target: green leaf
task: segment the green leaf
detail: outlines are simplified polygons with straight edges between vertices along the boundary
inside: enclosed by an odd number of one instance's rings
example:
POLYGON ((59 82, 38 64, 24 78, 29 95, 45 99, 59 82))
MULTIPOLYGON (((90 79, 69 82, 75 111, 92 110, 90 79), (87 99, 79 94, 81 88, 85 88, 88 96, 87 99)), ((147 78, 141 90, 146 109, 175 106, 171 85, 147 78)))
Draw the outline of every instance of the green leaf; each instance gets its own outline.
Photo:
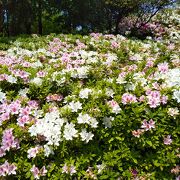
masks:
POLYGON ((151 147, 152 146, 152 142, 151 141, 147 141, 147 145, 148 143, 151 147))

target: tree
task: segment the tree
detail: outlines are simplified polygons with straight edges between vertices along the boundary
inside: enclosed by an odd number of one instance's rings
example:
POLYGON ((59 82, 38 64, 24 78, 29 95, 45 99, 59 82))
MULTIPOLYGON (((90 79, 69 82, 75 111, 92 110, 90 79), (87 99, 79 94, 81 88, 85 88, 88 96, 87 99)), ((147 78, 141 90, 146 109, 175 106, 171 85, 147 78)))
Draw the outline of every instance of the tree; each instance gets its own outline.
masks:
POLYGON ((0 4, 0 33, 3 33, 3 28, 4 14, 3 5, 1 1, 0 4))
POLYGON ((41 36, 42 34, 42 0, 38 0, 38 32, 41 36))
POLYGON ((156 15, 160 10, 173 3, 178 0, 85 0, 19 0, 0 0, 0 32, 6 32, 7 35, 29 34, 33 33, 46 34, 53 32, 58 33, 77 33, 76 28, 81 26, 82 28, 79 33, 99 32, 112 33, 121 33, 118 25, 122 24, 123 20, 130 17, 131 22, 133 19, 133 27, 138 29, 139 28, 150 21, 152 17, 156 15))
POLYGON ((176 1, 174 0, 112 0, 105 0, 106 5, 111 9, 112 15, 115 19, 115 33, 118 33, 119 31, 119 24, 123 18, 133 14, 134 15, 135 15, 137 19, 135 22, 134 28, 137 23, 142 22, 141 24, 145 24, 149 22, 153 16, 154 16, 162 9, 169 5, 173 4, 176 1))

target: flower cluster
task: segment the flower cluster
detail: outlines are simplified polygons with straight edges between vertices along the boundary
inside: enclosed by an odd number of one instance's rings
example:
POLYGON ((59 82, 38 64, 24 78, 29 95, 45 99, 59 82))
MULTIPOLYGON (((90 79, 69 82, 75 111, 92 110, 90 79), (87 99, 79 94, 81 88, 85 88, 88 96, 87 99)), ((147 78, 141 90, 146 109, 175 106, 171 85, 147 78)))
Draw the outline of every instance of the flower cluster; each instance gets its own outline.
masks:
POLYGON ((15 175, 16 173, 16 171, 17 167, 13 164, 9 164, 7 160, 4 164, 0 165, 0 176, 15 175))
MULTIPOLYGON (((179 48, 177 40, 162 39, 154 41, 148 38, 144 41, 131 39, 118 35, 105 35, 98 33, 93 33, 88 36, 72 35, 53 35, 37 37, 37 43, 31 43, 22 38, 20 44, 16 41, 4 56, 0 56, 0 135, 2 139, 0 149, 0 176, 15 176, 12 178, 31 179, 89 179, 143 179, 172 179, 179 175, 172 173, 177 170, 172 168, 178 164, 179 153, 178 122, 179 118, 180 88, 179 48)), ((155 27, 152 23, 149 27, 143 27, 146 29, 155 27)))
POLYGON ((35 136, 39 135, 44 136, 46 141, 49 142, 46 144, 53 145, 59 145, 59 143, 62 139, 61 140, 62 136, 61 129, 64 123, 65 123, 65 119, 63 119, 59 117, 59 113, 56 111, 52 111, 54 112, 46 113, 43 119, 37 119, 36 123, 29 128, 29 134, 30 132, 31 136, 35 136))
POLYGON ((2 141, 1 144, 2 146, 0 148, 0 157, 4 156, 5 154, 6 156, 6 151, 10 151, 10 148, 14 148, 18 149, 19 147, 19 142, 17 138, 16 140, 14 136, 13 135, 13 130, 12 128, 10 129, 6 129, 3 133, 2 141))
POLYGON ((133 136, 138 137, 139 138, 141 134, 145 132, 146 131, 148 131, 155 128, 155 122, 151 119, 148 123, 147 120, 143 120, 141 127, 143 129, 133 130, 132 132, 133 136))
POLYGON ((39 168, 34 165, 33 166, 30 170, 32 173, 35 179, 40 179, 41 176, 46 176, 47 171, 44 165, 39 171, 39 168))
POLYGON ((62 168, 62 173, 66 173, 71 175, 71 176, 75 173, 77 172, 74 166, 73 165, 69 166, 68 167, 66 163, 62 168))

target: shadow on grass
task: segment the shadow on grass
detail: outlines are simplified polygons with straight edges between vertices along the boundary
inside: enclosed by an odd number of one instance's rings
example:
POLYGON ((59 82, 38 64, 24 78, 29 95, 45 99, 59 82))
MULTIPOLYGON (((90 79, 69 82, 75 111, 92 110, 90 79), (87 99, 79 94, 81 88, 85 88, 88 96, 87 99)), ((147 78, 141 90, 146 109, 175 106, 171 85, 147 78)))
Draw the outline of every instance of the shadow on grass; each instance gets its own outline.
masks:
POLYGON ((19 36, 15 36, 5 37, 1 37, 0 35, 0 51, 6 51, 10 46, 13 42, 20 38, 27 38, 31 36, 27 35, 21 35, 19 36))

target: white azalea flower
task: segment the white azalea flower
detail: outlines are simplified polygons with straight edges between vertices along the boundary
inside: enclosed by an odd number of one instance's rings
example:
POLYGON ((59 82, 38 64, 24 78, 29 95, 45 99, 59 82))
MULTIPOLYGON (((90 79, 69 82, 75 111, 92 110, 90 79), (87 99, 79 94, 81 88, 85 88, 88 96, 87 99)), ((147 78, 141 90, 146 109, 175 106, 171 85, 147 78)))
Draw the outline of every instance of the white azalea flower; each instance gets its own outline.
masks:
POLYGON ((82 78, 87 78, 87 76, 89 71, 89 67, 87 66, 83 66, 78 68, 77 68, 72 71, 71 73, 71 77, 75 78, 79 77, 78 78, 84 79, 82 78))
POLYGON ((72 112, 76 112, 80 109, 82 109, 82 103, 78 102, 80 101, 76 102, 73 101, 69 103, 69 106, 72 111, 72 112))
POLYGON ((61 129, 66 120, 61 118, 59 118, 59 112, 57 111, 52 111, 54 112, 46 113, 44 118, 40 119, 37 120, 36 124, 32 125, 29 129, 28 131, 32 137, 33 136, 41 135, 45 137, 46 141, 48 141, 47 145, 52 145, 59 146, 59 142, 62 141, 61 134, 61 129))
POLYGON ((125 86, 126 91, 134 91, 136 87, 136 85, 132 83, 130 83, 125 86))
POLYGON ((104 164, 98 164, 100 165, 96 165, 98 170, 98 175, 100 173, 105 169, 106 165, 104 164))
POLYGON ((175 118, 176 118, 177 115, 179 115, 179 111, 177 107, 173 108, 168 108, 168 109, 167 113, 171 116, 175 118))
POLYGON ((98 126, 97 127, 98 123, 98 122, 95 118, 91 117, 89 123, 90 126, 94 128, 97 128, 98 126))
POLYGON ((173 99, 177 100, 178 103, 180 103, 180 90, 177 90, 173 92, 173 99))
POLYGON ((80 134, 80 135, 82 139, 82 141, 86 141, 87 144, 90 140, 92 140, 92 139, 94 136, 95 135, 90 132, 87 132, 86 129, 82 129, 81 133, 80 134))
POLYGON ((12 83, 16 83, 17 82, 17 78, 16 78, 11 75, 9 75, 7 79, 8 82, 12 83))
POLYGON ((124 77, 119 76, 116 80, 116 83, 119 84, 123 84, 127 83, 127 82, 124 77))
POLYGON ((34 68, 43 67, 43 64, 39 61, 35 61, 37 62, 32 63, 32 67, 34 68))
POLYGON ((77 119, 77 120, 79 124, 83 124, 87 123, 88 124, 91 118, 88 114, 84 114, 80 113, 77 119))
POLYGON ((72 123, 66 123, 65 127, 64 128, 64 136, 63 137, 67 140, 73 140, 73 137, 77 137, 77 133, 78 131, 73 127, 76 126, 72 123))
POLYGON ((44 144, 44 154, 47 158, 50 154, 54 154, 54 152, 52 148, 46 144, 45 146, 44 144))
POLYGON ((132 61, 142 61, 143 59, 143 57, 139 54, 135 54, 131 55, 129 59, 132 61))
POLYGON ((105 126, 106 129, 107 127, 110 128, 112 127, 112 122, 114 119, 115 118, 111 116, 109 117, 104 117, 103 119, 103 123, 105 126))
POLYGON ((108 88, 106 88, 106 95, 113 98, 114 93, 115 94, 113 90, 114 89, 108 88))
POLYGON ((42 84, 42 79, 38 77, 37 77, 33 79, 32 78, 31 83, 38 85, 36 86, 41 86, 42 84))
POLYGON ((85 124, 85 123, 90 125, 91 127, 96 128, 97 128, 98 123, 96 119, 92 117, 91 118, 88 114, 84 114, 80 113, 77 119, 78 123, 81 124, 85 124))
POLYGON ((24 89, 20 89, 20 90, 18 94, 21 96, 26 97, 29 90, 30 89, 26 88, 24 89))
POLYGON ((92 91, 91 89, 87 88, 83 89, 82 89, 79 94, 79 97, 83 99, 85 99, 83 98, 87 99, 89 95, 92 91))
POLYGON ((174 68, 176 69, 172 69, 167 72, 169 73, 166 73, 165 77, 165 81, 169 88, 170 87, 174 87, 172 86, 176 87, 180 87, 180 68, 174 68))
POLYGON ((6 98, 6 94, 4 93, 0 90, 0 102, 1 102, 6 98))

